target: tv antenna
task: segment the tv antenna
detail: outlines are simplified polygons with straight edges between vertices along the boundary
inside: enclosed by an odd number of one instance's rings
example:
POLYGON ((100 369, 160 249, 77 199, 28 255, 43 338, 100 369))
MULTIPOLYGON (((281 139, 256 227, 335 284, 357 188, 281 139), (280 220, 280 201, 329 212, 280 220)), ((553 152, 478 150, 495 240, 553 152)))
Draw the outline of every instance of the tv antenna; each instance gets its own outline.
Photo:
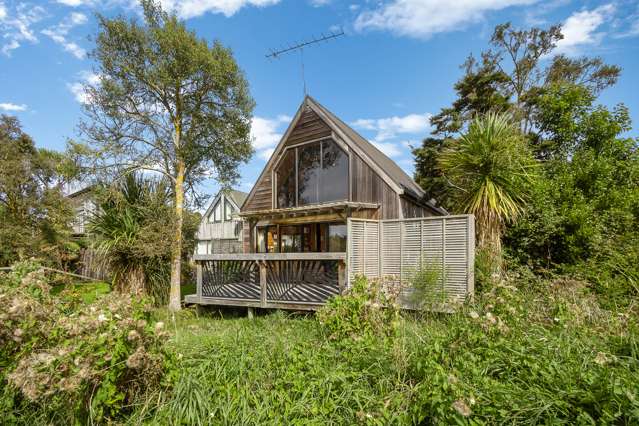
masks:
POLYGON ((304 57, 304 48, 306 48, 320 43, 329 41, 345 35, 344 31, 341 27, 339 31, 333 31, 326 35, 323 33, 318 37, 313 36, 313 38, 277 49, 270 49, 268 53, 265 55, 267 59, 278 59, 284 54, 296 51, 300 51, 301 68, 301 72, 305 97, 307 94, 307 88, 305 76, 304 57))

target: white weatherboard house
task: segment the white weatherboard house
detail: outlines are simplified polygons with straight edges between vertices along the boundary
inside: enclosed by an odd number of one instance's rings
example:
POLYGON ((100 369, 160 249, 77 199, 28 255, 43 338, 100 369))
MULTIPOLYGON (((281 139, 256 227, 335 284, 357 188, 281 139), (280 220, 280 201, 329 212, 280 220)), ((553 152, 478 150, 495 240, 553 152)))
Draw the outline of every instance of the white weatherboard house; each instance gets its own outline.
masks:
POLYGON ((237 190, 230 189, 228 190, 221 190, 214 198, 201 220, 196 237, 197 243, 195 255, 231 253, 242 253, 242 221, 237 216, 248 194, 237 190))

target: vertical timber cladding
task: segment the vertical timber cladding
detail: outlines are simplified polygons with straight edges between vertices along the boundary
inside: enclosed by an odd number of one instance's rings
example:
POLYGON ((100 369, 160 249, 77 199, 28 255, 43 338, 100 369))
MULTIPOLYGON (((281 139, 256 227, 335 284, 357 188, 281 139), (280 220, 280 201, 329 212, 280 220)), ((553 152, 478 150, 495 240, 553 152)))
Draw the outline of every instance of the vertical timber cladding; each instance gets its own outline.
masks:
POLYGON ((351 171, 352 193, 352 201, 358 202, 377 203, 380 205, 379 219, 395 219, 399 218, 399 206, 397 193, 361 158, 351 150, 351 171))
POLYGON ((368 261, 378 261, 381 269, 381 276, 392 281, 400 282, 405 286, 409 286, 412 278, 422 266, 441 270, 441 279, 444 292, 453 299, 462 300, 473 294, 474 288, 474 217, 470 215, 460 215, 394 220, 366 221, 352 218, 348 220, 349 232, 348 263, 349 279, 360 274, 373 278, 380 277, 368 261))

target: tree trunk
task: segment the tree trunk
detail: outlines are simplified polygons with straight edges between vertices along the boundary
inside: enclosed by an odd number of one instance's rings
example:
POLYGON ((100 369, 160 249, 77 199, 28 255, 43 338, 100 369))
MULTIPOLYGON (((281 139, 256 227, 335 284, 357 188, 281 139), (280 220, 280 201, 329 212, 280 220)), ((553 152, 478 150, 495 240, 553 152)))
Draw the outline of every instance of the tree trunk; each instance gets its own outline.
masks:
POLYGON ((172 311, 177 311, 181 309, 181 294, 180 290, 181 280, 181 265, 182 243, 183 212, 184 196, 184 178, 185 166, 183 161, 178 162, 176 181, 175 184, 175 204, 176 226, 171 257, 171 273, 170 288, 169 309, 172 311))

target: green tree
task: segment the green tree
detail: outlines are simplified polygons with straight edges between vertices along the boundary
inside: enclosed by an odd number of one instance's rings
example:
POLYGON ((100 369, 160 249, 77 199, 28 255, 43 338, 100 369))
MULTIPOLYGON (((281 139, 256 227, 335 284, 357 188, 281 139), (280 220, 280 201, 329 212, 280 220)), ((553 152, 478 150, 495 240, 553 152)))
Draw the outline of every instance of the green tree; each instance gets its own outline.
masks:
POLYGON ((425 199, 434 199, 440 203, 444 208, 448 209, 452 207, 451 203, 447 195, 452 187, 437 165, 437 161, 443 149, 456 141, 449 139, 442 139, 429 137, 423 140, 421 147, 413 148, 412 153, 415 159, 415 169, 414 178, 417 184, 423 188, 426 194, 425 199))
POLYGON ((0 207, 0 264, 4 266, 21 259, 32 257, 42 258, 62 267, 64 260, 72 253, 74 245, 70 240, 71 231, 69 226, 72 216, 72 212, 61 190, 70 174, 71 168, 65 168, 69 164, 61 153, 36 148, 30 136, 24 133, 17 118, 5 115, 1 115, 0 121, 0 207))
POLYGON ((204 179, 212 176, 225 186, 238 179, 237 166, 253 154, 249 135, 251 115, 254 103, 249 93, 247 81, 229 50, 216 41, 210 44, 194 35, 176 16, 165 13, 157 2, 143 0, 144 24, 120 17, 113 19, 99 16, 99 31, 93 56, 98 64, 99 84, 86 87, 87 102, 85 108, 87 119, 80 126, 87 145, 74 145, 74 149, 84 154, 92 171, 117 170, 118 175, 138 170, 152 170, 165 176, 172 184, 172 201, 175 211, 176 224, 171 244, 171 288, 169 306, 172 310, 180 310, 180 285, 185 194, 195 194, 194 187, 204 179))
POLYGON ((510 117, 504 114, 489 113, 483 117, 476 118, 456 144, 444 150, 437 163, 444 176, 449 179, 455 190, 453 200, 458 211, 475 215, 477 225, 478 247, 485 250, 493 256, 498 266, 501 258, 501 238, 506 222, 512 222, 519 216, 525 205, 529 187, 533 181, 536 164, 524 137, 513 123, 510 117))
POLYGON ((545 68, 543 58, 551 56, 557 44, 563 37, 560 26, 553 26, 546 30, 537 28, 519 30, 512 27, 509 22, 495 27, 490 43, 490 48, 481 53, 481 63, 471 55, 462 67, 466 72, 455 85, 457 96, 451 107, 444 108, 431 119, 436 135, 450 135, 461 130, 479 114, 483 114, 489 111, 509 111, 524 133, 535 131, 535 124, 533 120, 535 100, 550 85, 561 82, 578 84, 596 94, 607 87, 615 84, 621 71, 619 67, 605 64, 600 58, 569 58, 564 55, 555 55, 545 68))
POLYGON ((518 261, 537 267, 557 268, 595 262, 599 264, 595 269, 600 277, 607 273, 602 264, 614 263, 614 274, 629 282, 639 282, 639 268, 631 265, 639 264, 639 254, 636 248, 639 242, 639 158, 638 141, 621 136, 631 128, 628 110, 622 104, 610 109, 595 104, 595 98, 589 90, 581 85, 565 83, 554 85, 538 98, 536 120, 540 129, 540 142, 536 147, 544 147, 543 175, 532 189, 532 201, 519 222, 508 229, 505 240, 509 251, 518 261))
MULTIPOLYGON (((106 259, 113 274, 114 289, 124 293, 153 296, 157 303, 167 303, 170 273, 172 231, 176 224, 174 212, 170 204, 171 194, 169 181, 146 178, 131 172, 110 186, 98 186, 96 190, 98 205, 97 213, 91 218, 89 229, 93 247, 106 259)), ((192 215, 186 214, 182 244, 189 250, 194 249, 194 238, 198 223, 192 215)))

